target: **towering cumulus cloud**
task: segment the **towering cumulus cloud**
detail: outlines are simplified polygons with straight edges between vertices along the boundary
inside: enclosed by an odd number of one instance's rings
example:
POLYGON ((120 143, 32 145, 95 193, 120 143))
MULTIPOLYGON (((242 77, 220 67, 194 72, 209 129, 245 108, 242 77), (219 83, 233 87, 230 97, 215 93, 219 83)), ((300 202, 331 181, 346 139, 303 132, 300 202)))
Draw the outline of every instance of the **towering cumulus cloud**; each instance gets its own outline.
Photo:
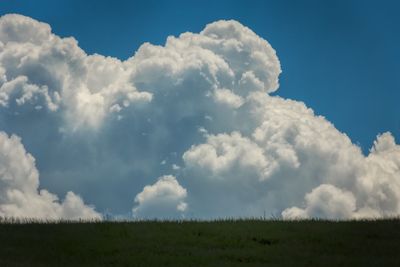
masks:
MULTIPOLYGON (((37 159, 44 182, 59 192, 67 190, 60 185, 79 189, 81 195, 89 197, 100 210, 106 209, 119 213, 131 210, 136 218, 212 218, 230 216, 259 216, 265 213, 290 219, 314 217, 340 219, 391 216, 400 214, 400 148, 390 133, 379 134, 368 156, 363 155, 359 147, 324 118, 316 115, 304 103, 270 95, 278 89, 281 70, 275 51, 267 41, 236 21, 220 21, 209 24, 199 33, 184 33, 177 37, 169 37, 163 47, 144 43, 132 57, 124 61, 99 55, 88 55, 80 49, 73 38, 61 38, 52 33, 48 25, 20 15, 7 15, 0 18, 0 126, 3 131, 20 135, 37 159)), ((93 209, 84 206, 82 200, 70 192, 63 203, 53 202, 55 196, 43 190, 37 193, 38 175, 31 156, 25 152, 17 137, 2 134, 5 143, 19 151, 15 157, 24 157, 25 161, 14 160, 8 152, 3 152, 6 164, 1 179, 6 184, 0 192, 1 213, 7 214, 75 217, 96 215, 93 209), (21 199, 30 198, 36 201, 18 202, 12 193, 15 189, 21 199), (18 175, 7 175, 17 169, 18 175)))

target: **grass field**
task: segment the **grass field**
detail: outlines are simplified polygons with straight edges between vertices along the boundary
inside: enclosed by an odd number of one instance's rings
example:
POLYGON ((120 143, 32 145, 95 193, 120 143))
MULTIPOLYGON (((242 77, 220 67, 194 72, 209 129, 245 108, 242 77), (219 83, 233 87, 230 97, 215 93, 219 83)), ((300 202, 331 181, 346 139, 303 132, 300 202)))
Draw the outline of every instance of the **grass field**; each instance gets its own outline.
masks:
POLYGON ((334 222, 320 221, 300 221, 296 222, 251 220, 240 220, 238 221, 190 222, 105 222, 101 223, 7 224, 0 224, 0 266, 159 266, 334 266, 400 266, 400 220, 392 220, 334 222))

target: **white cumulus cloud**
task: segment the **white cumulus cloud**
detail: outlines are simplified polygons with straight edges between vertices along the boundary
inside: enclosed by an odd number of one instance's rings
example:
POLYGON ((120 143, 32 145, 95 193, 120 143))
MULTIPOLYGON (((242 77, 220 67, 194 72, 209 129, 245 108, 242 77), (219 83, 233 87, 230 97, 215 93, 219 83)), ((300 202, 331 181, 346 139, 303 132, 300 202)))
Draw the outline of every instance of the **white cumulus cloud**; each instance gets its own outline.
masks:
POLYGON ((74 38, 61 38, 53 34, 49 25, 20 15, 10 14, 0 18, 0 66, 4 69, 0 86, 0 105, 7 106, 16 101, 19 105, 28 104, 45 106, 50 112, 63 108, 65 120, 69 122, 71 128, 75 130, 86 125, 93 127, 98 127, 110 108, 110 107, 123 101, 127 103, 136 102, 147 102, 151 100, 151 94, 144 92, 138 92, 128 80, 131 70, 126 68, 120 60, 99 55, 88 55, 80 48, 74 38))
POLYGON ((176 218, 183 215, 183 214, 187 208, 187 204, 185 200, 187 193, 186 189, 179 184, 174 176, 170 175, 166 175, 159 178, 157 182, 152 185, 145 186, 142 191, 135 198, 135 202, 138 205, 133 208, 133 213, 136 218, 167 218, 176 218))
POLYGON ((294 207, 284 210, 282 214, 284 218, 300 219, 303 218, 316 218, 339 219, 351 218, 356 208, 356 200, 352 193, 348 191, 344 191, 330 184, 323 184, 314 189, 305 196, 306 205, 305 209, 294 207))
POLYGON ((9 137, 6 133, 0 131, 0 216, 5 217, 25 218, 48 219, 101 219, 100 214, 95 211, 93 207, 85 205, 81 198, 72 192, 68 192, 64 200, 60 202, 57 196, 44 189, 39 190, 39 174, 35 165, 35 160, 25 149, 21 142, 20 138, 14 135, 9 137))
MULTIPOLYGON (((260 216, 265 213, 290 218, 320 217, 334 219, 392 216, 400 214, 400 148, 390 133, 379 135, 368 155, 364 155, 359 147, 325 118, 317 115, 303 103, 269 94, 278 90, 281 67, 275 51, 268 42, 248 28, 233 20, 222 20, 209 24, 199 33, 188 32, 168 37, 164 45, 143 44, 133 56, 125 61, 99 55, 88 55, 80 48, 74 38, 62 38, 51 32, 50 25, 19 15, 6 15, 0 18, 0 128, 5 131, 18 134, 31 145, 30 150, 41 164, 41 178, 59 191, 63 184, 68 182, 80 188, 103 209, 132 210, 132 200, 136 194, 133 212, 136 217, 178 217, 185 216, 208 218, 231 216, 260 216), (175 176, 164 176, 172 170, 175 176), (162 177, 154 183, 154 177, 162 177)), ((45 191, 36 192, 39 184, 27 185, 39 178, 30 172, 24 172, 16 192, 8 190, 0 191, 0 198, 14 205, 29 195, 41 203, 52 203, 67 217, 75 217, 76 207, 87 207, 70 192, 62 203, 54 202, 55 196, 45 191), (25 193, 24 186, 31 188, 32 194, 25 193)))

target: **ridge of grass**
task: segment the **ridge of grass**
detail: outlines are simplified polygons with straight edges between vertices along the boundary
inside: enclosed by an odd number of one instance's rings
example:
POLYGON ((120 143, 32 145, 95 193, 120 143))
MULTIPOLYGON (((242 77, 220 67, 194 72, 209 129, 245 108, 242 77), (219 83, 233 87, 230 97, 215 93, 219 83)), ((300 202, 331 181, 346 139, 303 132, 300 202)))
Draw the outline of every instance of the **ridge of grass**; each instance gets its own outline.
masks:
POLYGON ((396 218, 369 220, 332 221, 315 219, 307 220, 284 221, 276 219, 271 220, 249 219, 225 219, 209 221, 189 220, 175 221, 171 220, 103 221, 63 221, 11 220, 2 218, 0 222, 0 266, 156 266, 400 266, 400 220, 396 218))

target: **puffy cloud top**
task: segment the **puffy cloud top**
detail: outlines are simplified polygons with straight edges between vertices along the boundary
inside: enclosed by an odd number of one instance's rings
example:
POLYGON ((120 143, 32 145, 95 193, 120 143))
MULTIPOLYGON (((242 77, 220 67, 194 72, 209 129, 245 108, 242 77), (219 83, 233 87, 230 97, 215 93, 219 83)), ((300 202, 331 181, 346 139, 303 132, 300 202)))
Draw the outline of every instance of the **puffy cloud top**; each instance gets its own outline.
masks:
POLYGON ((0 23, 0 39, 3 44, 12 42, 19 43, 26 43, 41 44, 46 42, 50 40, 51 36, 51 29, 49 25, 45 23, 42 23, 28 17, 23 16, 15 14, 10 14, 2 16, 0 23))
POLYGON ((0 104, 5 107, 15 103, 19 105, 29 104, 38 109, 45 107, 51 112, 62 108, 65 120, 69 123, 69 127, 73 130, 83 126, 98 127, 108 112, 111 106, 119 103, 119 99, 123 98, 126 104, 133 102, 147 102, 151 100, 151 94, 138 92, 128 81, 130 71, 125 68, 121 61, 117 59, 95 55, 88 55, 78 47, 77 42, 74 38, 61 38, 51 33, 50 26, 36 21, 30 18, 18 15, 6 15, 0 18, 0 63, 3 75, 0 90, 0 104))
POLYGON ((185 211, 187 207, 187 203, 183 201, 187 195, 187 190, 180 186, 175 177, 171 175, 160 177, 156 183, 152 185, 144 186, 143 191, 136 195, 135 201, 137 205, 133 210, 134 215, 139 218, 176 218, 177 214, 185 211))
POLYGON ((283 217, 292 219, 313 218, 343 219, 351 218, 356 208, 356 200, 352 193, 347 191, 344 191, 330 184, 322 184, 313 190, 305 196, 306 208, 302 209, 295 207, 287 209, 282 213, 283 217))

